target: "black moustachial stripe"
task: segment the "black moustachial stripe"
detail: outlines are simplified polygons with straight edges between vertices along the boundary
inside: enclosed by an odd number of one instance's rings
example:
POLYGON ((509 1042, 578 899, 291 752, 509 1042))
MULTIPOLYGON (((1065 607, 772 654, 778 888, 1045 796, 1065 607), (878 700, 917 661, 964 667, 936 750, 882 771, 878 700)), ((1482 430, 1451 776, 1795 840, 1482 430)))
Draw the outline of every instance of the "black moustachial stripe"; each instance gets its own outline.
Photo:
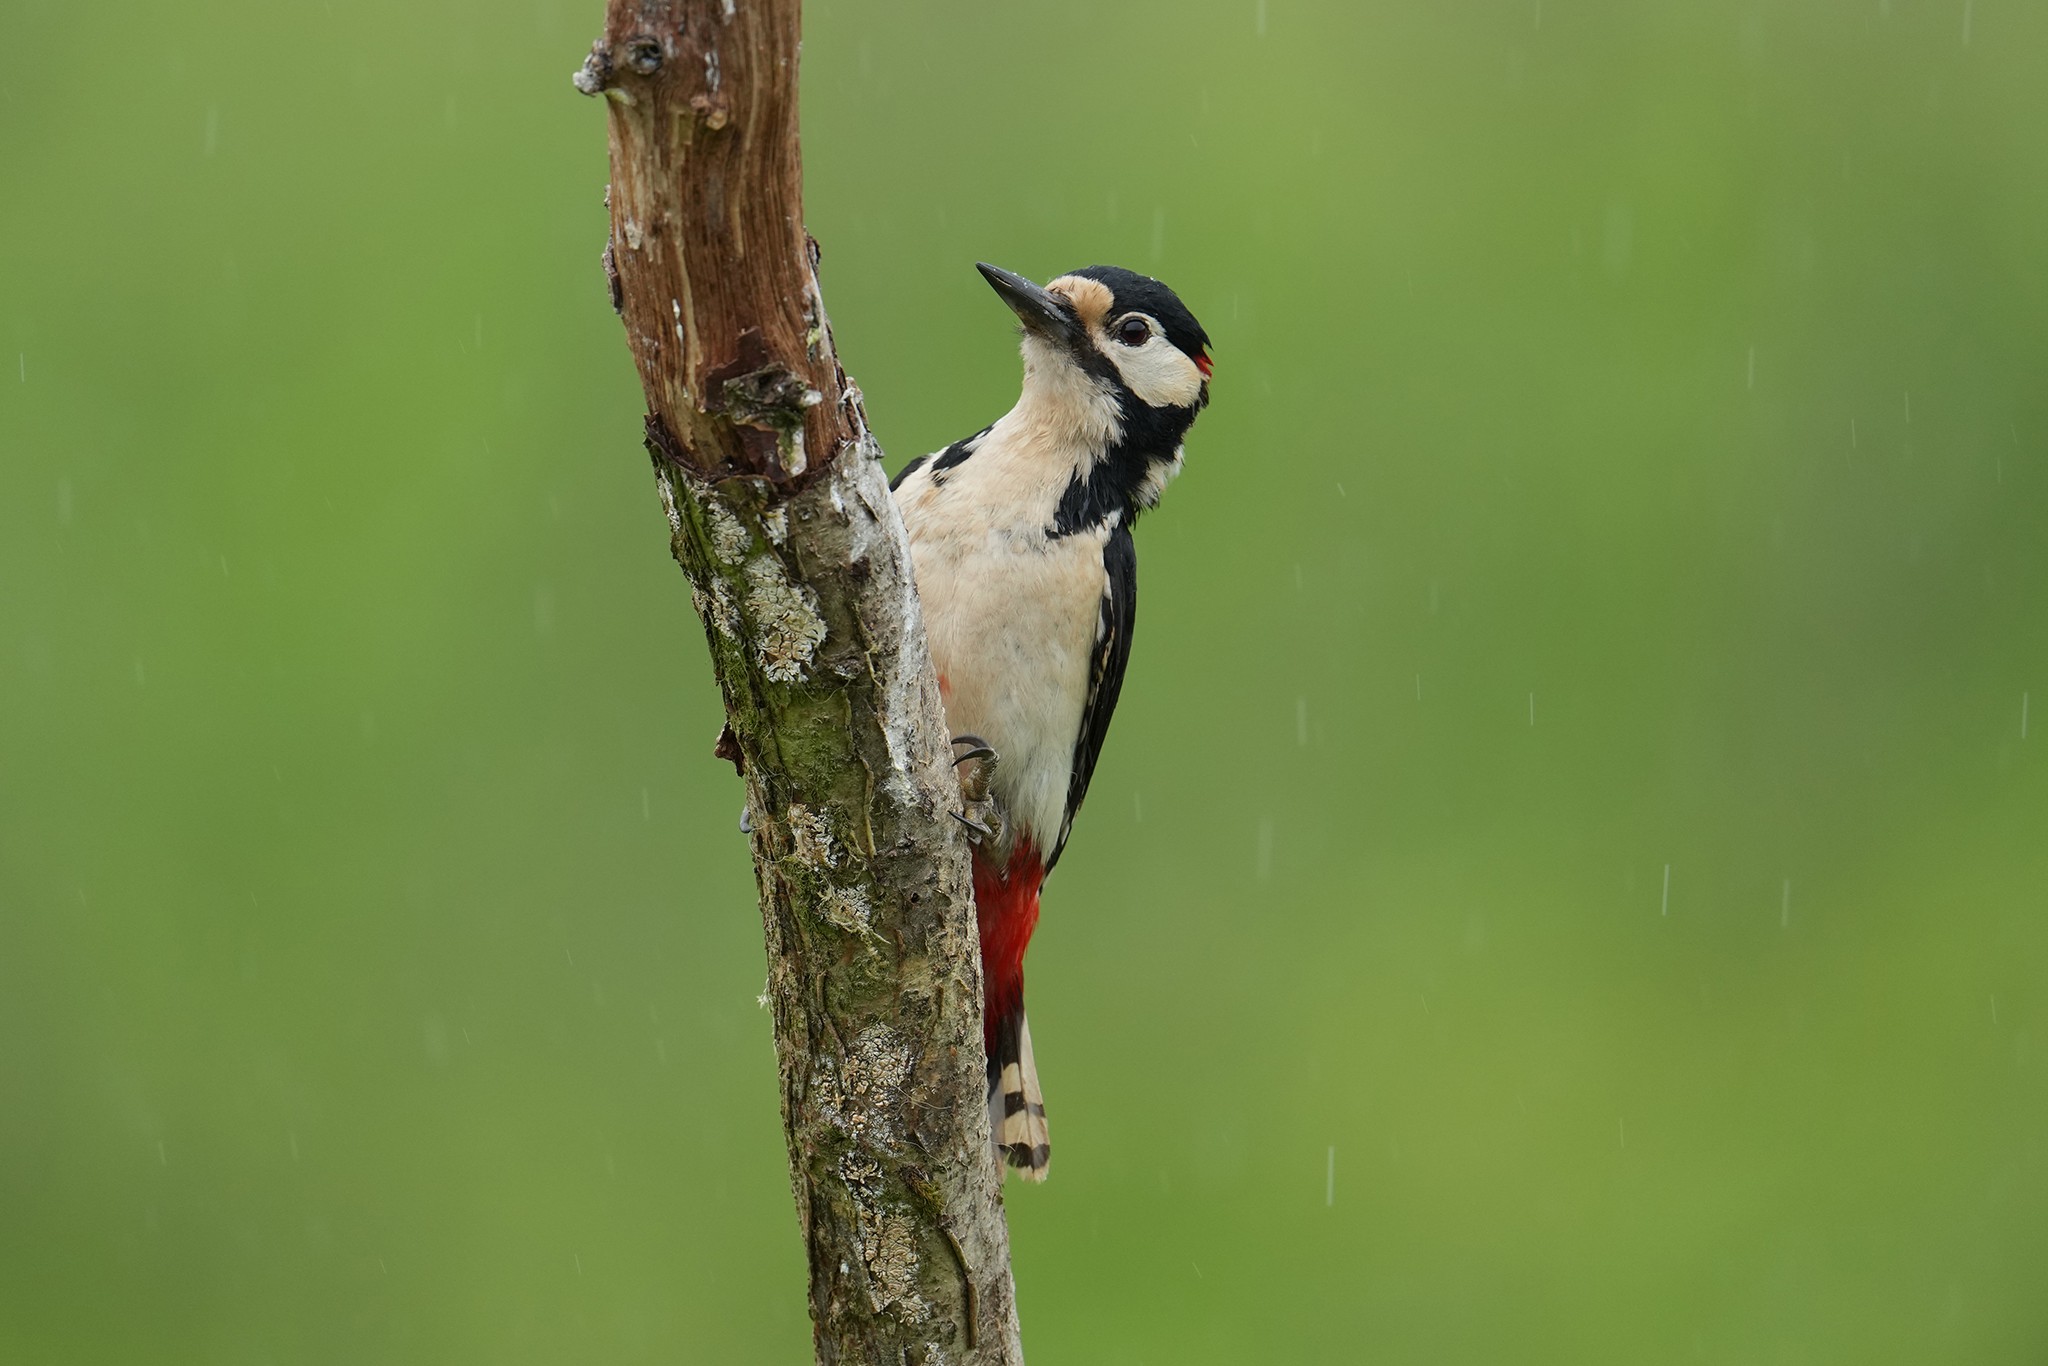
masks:
MULTIPOLYGON (((1121 419, 1120 438, 1091 464, 1085 476, 1076 472, 1061 494, 1050 531, 1056 538, 1101 525, 1118 512, 1127 529, 1143 509, 1141 493, 1154 482, 1155 470, 1174 461, 1185 435, 1208 398, 1205 383, 1195 404, 1188 407, 1156 407, 1144 402, 1124 386, 1112 360, 1090 345, 1076 347, 1073 360, 1116 397, 1121 419)), ((1068 273, 1102 283, 1112 293, 1114 314, 1139 311, 1158 321, 1168 341, 1194 360, 1206 357, 1210 338, 1179 298, 1161 282, 1120 267, 1091 266, 1068 273)))
POLYGON ((1155 407, 1144 403, 1126 391, 1119 396, 1123 417, 1122 437, 1092 464, 1086 473, 1072 476, 1055 509, 1051 532, 1056 538, 1101 525, 1115 512, 1122 512, 1122 525, 1129 528, 1143 509, 1140 497, 1158 466, 1171 463, 1200 408, 1155 407))

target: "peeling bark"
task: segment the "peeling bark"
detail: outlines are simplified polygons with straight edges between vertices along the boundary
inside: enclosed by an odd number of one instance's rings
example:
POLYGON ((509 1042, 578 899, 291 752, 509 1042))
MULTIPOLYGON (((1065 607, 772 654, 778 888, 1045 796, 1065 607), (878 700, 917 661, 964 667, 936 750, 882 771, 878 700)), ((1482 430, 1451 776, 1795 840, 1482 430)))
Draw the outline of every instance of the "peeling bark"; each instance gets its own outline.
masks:
POLYGON ((800 0, 610 0, 604 32, 574 82, 608 104, 612 182, 605 273, 647 396, 646 436, 677 560, 689 578, 729 717, 716 748, 742 775, 767 946, 768 976, 794 1194, 807 1249, 818 1362, 1021 1364, 1006 1228, 986 1120, 978 947, 966 848, 948 812, 960 803, 903 529, 855 388, 838 364, 816 277, 817 249, 802 228, 796 80, 800 0))

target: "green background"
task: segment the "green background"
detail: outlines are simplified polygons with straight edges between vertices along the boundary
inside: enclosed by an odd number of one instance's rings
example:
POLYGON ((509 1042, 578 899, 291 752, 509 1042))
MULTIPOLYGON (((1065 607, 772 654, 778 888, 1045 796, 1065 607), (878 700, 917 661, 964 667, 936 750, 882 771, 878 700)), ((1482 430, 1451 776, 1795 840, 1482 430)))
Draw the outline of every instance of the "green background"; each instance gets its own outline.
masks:
MULTIPOLYGON (((1103 260, 1164 276, 1213 332, 1218 376, 1180 482, 1140 530, 1144 614, 1119 720, 1031 957, 1032 1017, 1060 1154, 1049 1186, 1009 1191, 1023 1319, 1032 1362, 2040 1363, 2048 1346, 2048 7, 2005 0, 953 5, 815 3, 804 53, 809 205, 836 327, 893 465, 985 424, 1015 396, 1012 323, 970 266, 985 258, 1038 277, 1103 260)), ((8 4, 0 26, 0 1361, 29 1363, 792 1362, 809 1352, 749 869, 703 646, 638 446, 638 388, 601 283, 603 112, 567 80, 599 25, 596 2, 8 4)))

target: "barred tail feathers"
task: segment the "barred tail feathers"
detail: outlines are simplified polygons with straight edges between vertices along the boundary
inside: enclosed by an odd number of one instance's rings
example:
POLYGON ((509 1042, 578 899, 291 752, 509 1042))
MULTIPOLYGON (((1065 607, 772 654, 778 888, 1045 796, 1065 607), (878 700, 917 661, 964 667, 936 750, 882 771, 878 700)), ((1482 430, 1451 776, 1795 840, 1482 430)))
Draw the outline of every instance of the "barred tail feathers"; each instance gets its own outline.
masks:
POLYGON ((1000 866, 979 846, 972 860, 985 996, 984 1039, 987 1056, 991 1138, 996 1154, 1033 1181, 1044 1180, 1050 1162, 1045 1113, 1023 1005, 1023 958, 1039 914, 1039 892, 1046 871, 1031 839, 1021 839, 1000 866))
POLYGON ((1021 1004, 997 1023, 989 1054, 989 1121, 995 1154, 1029 1180, 1042 1182, 1049 1173, 1049 1135, 1043 1096, 1036 1069, 1028 1023, 1021 1004))

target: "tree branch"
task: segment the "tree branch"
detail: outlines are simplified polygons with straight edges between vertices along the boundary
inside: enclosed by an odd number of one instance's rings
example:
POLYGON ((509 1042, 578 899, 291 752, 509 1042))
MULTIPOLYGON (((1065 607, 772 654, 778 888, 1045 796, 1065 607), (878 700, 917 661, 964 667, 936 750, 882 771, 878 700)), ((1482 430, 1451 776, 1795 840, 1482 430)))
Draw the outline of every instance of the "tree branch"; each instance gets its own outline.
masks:
POLYGON ((677 559, 689 578, 729 717, 717 751, 742 771, 767 945, 769 982, 794 1195, 808 1250, 816 1355, 820 1363, 1022 1363, 998 1176, 987 1128, 977 933, 965 846, 947 813, 960 803, 902 527, 855 389, 839 366, 816 280, 817 250, 802 228, 797 76, 800 0, 610 0, 604 33, 575 79, 578 90, 607 98, 611 162, 606 270, 650 408, 645 428, 677 559))

